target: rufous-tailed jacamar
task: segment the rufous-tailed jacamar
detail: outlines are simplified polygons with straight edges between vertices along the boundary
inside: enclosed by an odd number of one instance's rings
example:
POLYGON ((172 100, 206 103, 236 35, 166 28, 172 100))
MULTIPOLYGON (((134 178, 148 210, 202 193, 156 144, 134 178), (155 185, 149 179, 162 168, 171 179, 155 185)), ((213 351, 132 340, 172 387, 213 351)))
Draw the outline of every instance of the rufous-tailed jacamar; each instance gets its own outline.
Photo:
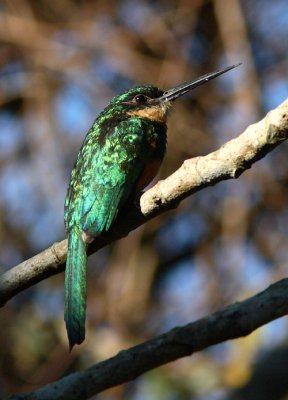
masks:
POLYGON ((85 337, 86 295, 86 280, 87 246, 99 235, 110 228, 117 215, 127 200, 139 193, 150 183, 157 173, 165 154, 167 125, 166 127, 167 112, 174 100, 193 89, 238 66, 234 65, 218 71, 210 73, 190 82, 185 83, 167 91, 163 91, 150 85, 135 87, 114 98, 97 118, 88 133, 84 141, 71 174, 70 182, 65 203, 65 222, 68 238, 68 248, 65 279, 65 320, 71 350, 74 344, 80 344, 85 337))

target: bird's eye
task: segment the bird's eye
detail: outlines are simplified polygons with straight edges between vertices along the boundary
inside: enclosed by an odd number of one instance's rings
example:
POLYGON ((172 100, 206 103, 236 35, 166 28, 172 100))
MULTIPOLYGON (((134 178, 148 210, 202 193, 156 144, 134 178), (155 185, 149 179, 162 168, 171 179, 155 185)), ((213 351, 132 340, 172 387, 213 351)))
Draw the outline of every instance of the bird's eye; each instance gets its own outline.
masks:
POLYGON ((139 104, 141 104, 145 103, 146 99, 146 96, 142 94, 139 94, 135 96, 133 100, 135 102, 139 104))

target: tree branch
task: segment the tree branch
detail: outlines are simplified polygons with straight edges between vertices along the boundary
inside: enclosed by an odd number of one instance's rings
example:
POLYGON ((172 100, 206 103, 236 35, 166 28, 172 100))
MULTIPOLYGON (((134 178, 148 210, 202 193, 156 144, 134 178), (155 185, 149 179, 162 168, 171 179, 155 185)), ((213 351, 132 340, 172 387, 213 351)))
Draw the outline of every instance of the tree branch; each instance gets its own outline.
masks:
MULTIPOLYGON (((223 180, 237 178, 256 161, 262 158, 285 140, 288 136, 288 99, 279 106, 267 114, 264 119, 257 123, 250 126, 238 137, 228 142, 219 149, 206 156, 186 160, 178 170, 166 179, 158 182, 155 186, 143 194, 140 200, 141 210, 132 206, 118 217, 110 231, 95 240, 89 248, 90 254, 111 242, 125 236, 131 231, 157 215, 169 209, 177 206, 179 202, 193 193, 223 180)), ((44 251, 4 273, 0 278, 0 305, 4 305, 13 296, 23 290, 48 277, 63 271, 67 250, 67 240, 54 244, 44 251)))
POLYGON ((259 327, 288 313, 288 277, 272 285, 262 292, 244 301, 229 306, 222 310, 182 327, 178 327, 153 339, 129 349, 121 351, 118 355, 97 364, 84 371, 71 374, 36 391, 24 394, 12 395, 8 400, 58 400, 87 399, 104 390, 136 378, 147 371, 182 357, 188 356, 209 346, 232 339, 247 335, 259 327))

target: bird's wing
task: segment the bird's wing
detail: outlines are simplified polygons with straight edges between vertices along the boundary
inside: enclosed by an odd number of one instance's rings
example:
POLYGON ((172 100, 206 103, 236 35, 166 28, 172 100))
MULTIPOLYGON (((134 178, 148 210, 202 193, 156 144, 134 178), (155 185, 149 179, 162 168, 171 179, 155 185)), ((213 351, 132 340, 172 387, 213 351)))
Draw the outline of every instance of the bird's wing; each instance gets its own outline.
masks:
POLYGON ((100 232, 108 230, 117 215, 119 209, 131 193, 137 180, 144 168, 145 162, 147 156, 148 148, 142 130, 141 124, 134 126, 123 122, 114 129, 113 133, 106 136, 104 143, 100 146, 94 145, 94 151, 85 152, 85 143, 82 149, 82 157, 79 158, 79 165, 76 164, 74 176, 75 181, 68 192, 67 210, 69 225, 76 220, 82 230, 86 232, 91 236, 96 237, 100 232), (80 167, 79 177, 76 176, 80 167))

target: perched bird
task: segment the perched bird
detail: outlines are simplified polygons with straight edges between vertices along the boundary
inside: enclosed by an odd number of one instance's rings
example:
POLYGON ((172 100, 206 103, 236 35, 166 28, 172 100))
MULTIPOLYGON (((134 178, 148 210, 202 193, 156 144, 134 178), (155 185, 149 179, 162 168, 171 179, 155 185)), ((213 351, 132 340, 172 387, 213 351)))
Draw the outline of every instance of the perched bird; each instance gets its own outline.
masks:
POLYGON ((75 344, 79 344, 85 339, 87 246, 104 231, 108 231, 120 210, 126 202, 146 187, 156 175, 165 154, 166 146, 166 127, 167 112, 173 101, 187 92, 236 67, 238 64, 203 76, 191 82, 185 83, 167 91, 163 91, 150 85, 135 87, 114 98, 97 118, 86 136, 76 160, 71 176, 65 203, 65 223, 68 239, 68 250, 66 263, 65 284, 65 320, 69 341, 70 351, 75 344))

